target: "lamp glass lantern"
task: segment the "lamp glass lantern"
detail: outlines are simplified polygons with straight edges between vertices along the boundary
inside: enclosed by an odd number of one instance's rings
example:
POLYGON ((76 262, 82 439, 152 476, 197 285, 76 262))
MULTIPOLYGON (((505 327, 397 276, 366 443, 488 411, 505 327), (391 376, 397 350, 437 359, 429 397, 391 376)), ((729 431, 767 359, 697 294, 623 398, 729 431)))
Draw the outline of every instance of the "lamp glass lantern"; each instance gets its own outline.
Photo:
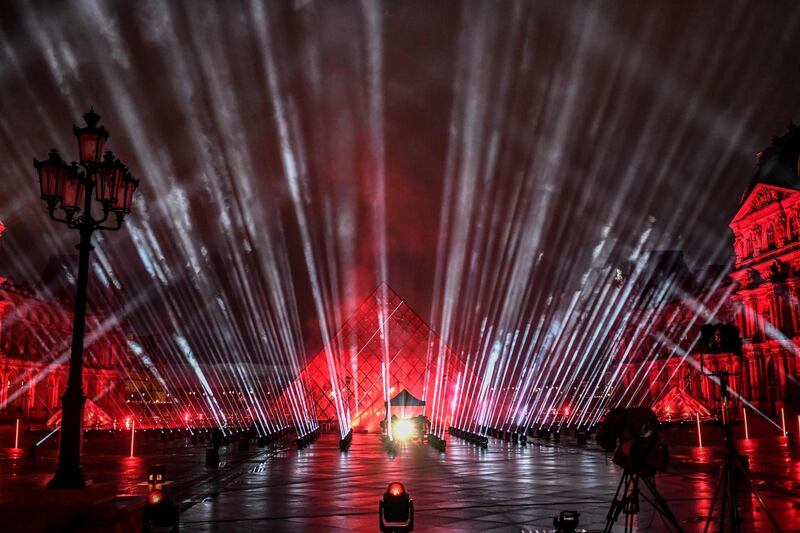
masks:
POLYGON ((74 163, 68 167, 67 177, 65 181, 64 194, 61 206, 63 210, 69 213, 74 214, 80 211, 84 204, 84 200, 85 188, 83 180, 83 174, 77 165, 74 163))
POLYGON ((68 178, 68 167, 59 154, 57 150, 51 150, 48 159, 44 161, 39 161, 34 158, 34 165, 39 175, 41 198, 56 205, 64 199, 66 182, 68 178))
POLYGON ((119 187, 123 179, 125 168, 119 160, 115 158, 112 152, 106 151, 102 161, 97 168, 97 181, 95 189, 96 200, 102 203, 107 207, 112 205, 116 201, 119 187))
POLYGON ((130 212, 134 193, 139 184, 138 180, 134 179, 130 174, 125 173, 122 177, 116 192, 115 200, 112 202, 111 209, 119 214, 123 215, 130 212))
POLYGON ((86 123, 85 127, 79 128, 73 125, 73 131, 78 140, 79 150, 79 155, 81 164, 99 163, 101 160, 105 143, 109 136, 108 131, 102 126, 98 127, 97 124, 101 117, 92 109, 82 116, 86 123))

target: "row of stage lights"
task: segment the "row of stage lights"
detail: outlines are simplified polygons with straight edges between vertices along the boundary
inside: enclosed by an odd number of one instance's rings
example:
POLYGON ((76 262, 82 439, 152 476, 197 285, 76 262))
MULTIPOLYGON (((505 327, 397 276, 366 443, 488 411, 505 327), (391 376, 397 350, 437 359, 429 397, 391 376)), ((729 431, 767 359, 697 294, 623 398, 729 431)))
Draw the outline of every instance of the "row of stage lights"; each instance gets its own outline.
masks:
MULTIPOLYGON (((450 435, 485 449, 489 446, 489 437, 519 445, 526 446, 529 438, 535 437, 542 440, 551 440, 554 442, 560 442, 561 433, 561 429, 530 428, 526 431, 518 431, 502 430, 494 428, 485 428, 483 434, 451 426, 447 431, 450 435)), ((574 435, 579 446, 588 443, 589 430, 579 429, 574 429, 574 435)))
POLYGON ((298 434, 298 438, 296 440, 297 448, 302 449, 308 446, 314 442, 318 439, 321 433, 320 427, 318 423, 314 423, 310 431, 302 435, 298 434))
POLYGON ((273 444, 284 438, 291 430, 287 425, 270 433, 263 435, 254 434, 253 428, 243 429, 223 435, 220 429, 207 430, 192 436, 192 444, 209 441, 209 446, 206 450, 206 467, 217 469, 220 463, 219 450, 222 446, 228 446, 233 443, 238 443, 239 451, 245 451, 249 449, 251 441, 255 440, 260 449, 273 444))

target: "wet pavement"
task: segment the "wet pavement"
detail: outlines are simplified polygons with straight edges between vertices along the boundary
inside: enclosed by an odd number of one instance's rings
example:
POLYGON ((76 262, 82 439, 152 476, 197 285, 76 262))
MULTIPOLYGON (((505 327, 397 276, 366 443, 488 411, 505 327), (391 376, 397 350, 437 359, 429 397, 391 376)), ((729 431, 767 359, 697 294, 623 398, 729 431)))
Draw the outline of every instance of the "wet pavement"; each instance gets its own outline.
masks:
MULTIPOLYGON (((97 482, 118 482, 120 495, 141 498, 144 494, 144 479, 150 464, 167 464, 167 478, 174 481, 166 489, 182 504, 181 529, 185 531, 378 531, 377 508, 379 499, 390 481, 403 481, 415 502, 416 531, 527 531, 552 528, 553 516, 565 509, 580 511, 580 526, 591 531, 602 531, 610 503, 623 471, 593 444, 578 446, 565 437, 560 444, 541 440, 524 447, 492 440, 487 451, 451 438, 445 455, 418 441, 402 444, 393 456, 386 453, 377 435, 355 434, 351 450, 341 453, 336 437, 326 434, 305 450, 297 450, 289 439, 284 445, 240 451, 235 443, 223 448, 223 463, 217 472, 203 467, 205 446, 180 439, 164 442, 157 438, 138 438, 136 458, 127 457, 128 439, 92 438, 85 443, 86 472, 97 482)), ((686 532, 702 531, 719 470, 722 448, 672 445, 669 472, 657 476, 657 486, 686 532)), ((770 437, 739 442, 740 451, 751 456, 752 479, 784 531, 800 531, 800 460, 797 447, 789 449, 784 439, 770 437)), ((35 459, 20 457, 18 453, 0 449, 0 503, 18 486, 44 483, 55 467, 55 443, 46 443, 35 459)), ((754 497, 743 492, 739 496, 745 531, 771 531, 769 523, 754 497)), ((666 531, 663 521, 644 500, 637 521, 638 531, 666 531)), ((622 517, 614 531, 622 531, 622 517)))
MULTIPOLYGON (((579 510, 581 527, 594 531, 602 531, 613 495, 623 472, 601 452, 573 445, 544 443, 522 447, 494 441, 486 451, 454 439, 449 440, 447 453, 443 455, 418 442, 403 444, 393 458, 384 451, 376 435, 356 435, 350 452, 339 452, 335 438, 326 436, 306 450, 282 453, 220 490, 217 495, 187 509, 181 517, 185 531, 377 531, 377 502, 389 482, 402 481, 415 501, 416 531, 514 531, 552 528, 553 516, 563 510, 579 510)), ((721 449, 678 447, 670 473, 658 476, 657 485, 685 531, 702 531, 718 470, 721 449)), ((753 461, 754 477, 766 501, 785 531, 800 529, 800 492, 796 491, 798 460, 775 452, 762 461, 753 461), (768 465, 777 470, 775 460, 786 467, 785 476, 772 475, 767 484, 757 470, 768 465)), ((769 524, 754 500, 741 495, 744 530, 769 531, 769 524)), ((637 524, 639 531, 665 531, 665 525, 644 500, 637 524)), ((751 446, 773 446, 753 440, 751 446)), ((621 520, 615 531, 623 529, 621 520)))

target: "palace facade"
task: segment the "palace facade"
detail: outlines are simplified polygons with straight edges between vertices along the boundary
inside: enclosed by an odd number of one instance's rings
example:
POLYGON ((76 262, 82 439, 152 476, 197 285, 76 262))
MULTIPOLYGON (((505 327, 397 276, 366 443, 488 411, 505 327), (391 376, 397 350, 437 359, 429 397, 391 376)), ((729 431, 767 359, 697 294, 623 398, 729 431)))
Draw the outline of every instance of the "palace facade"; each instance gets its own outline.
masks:
MULTIPOLYGON (((631 394, 627 401, 659 406, 662 417, 669 416, 670 406, 660 402, 663 398, 687 396, 699 401, 713 413, 721 409, 720 387, 701 373, 695 362, 700 360, 698 342, 700 326, 707 323, 732 323, 738 327, 742 341, 742 355, 724 351, 703 355, 705 373, 724 371, 734 374, 729 378, 734 395, 732 409, 742 405, 743 398, 765 413, 778 414, 783 407, 795 411, 800 403, 800 377, 798 370, 800 339, 800 128, 790 126, 785 136, 773 139, 773 145, 758 154, 757 171, 741 198, 740 205, 730 224, 734 239, 734 264, 706 272, 703 276, 689 276, 690 289, 673 290, 668 301, 649 310, 648 319, 655 325, 645 338, 630 333, 628 339, 636 345, 625 369, 624 386, 642 391, 638 398, 631 394)), ((671 267, 673 271, 688 271, 681 255, 671 267)))
MULTIPOLYGON (((61 411, 60 398, 66 387, 72 327, 72 308, 70 303, 0 278, 0 385, 0 420, 7 421, 19 418, 26 423, 45 422, 61 411)), ((112 415, 120 410, 124 377, 119 369, 127 351, 125 335, 120 327, 101 312, 92 309, 87 315, 87 332, 84 359, 84 392, 90 401, 87 415, 95 416, 112 415)), ((5 228, 0 223, 0 236, 5 228)))

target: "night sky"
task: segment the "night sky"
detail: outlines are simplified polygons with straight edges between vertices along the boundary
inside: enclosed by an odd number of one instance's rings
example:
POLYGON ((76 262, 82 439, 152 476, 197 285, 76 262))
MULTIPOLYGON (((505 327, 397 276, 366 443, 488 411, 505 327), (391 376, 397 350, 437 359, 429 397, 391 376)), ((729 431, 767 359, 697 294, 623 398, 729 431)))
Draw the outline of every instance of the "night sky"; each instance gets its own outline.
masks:
POLYGON ((800 5, 796 2, 385 2, 296 2, 3 2, 0 12, 0 149, 4 171, 0 186, 0 218, 8 228, 0 245, 0 274, 35 286, 50 254, 69 254, 78 235, 48 220, 31 162, 56 146, 67 161, 77 156, 71 127, 92 104, 111 133, 109 145, 141 181, 140 193, 122 231, 100 236, 97 281, 123 286, 128 319, 139 333, 187 337, 201 359, 237 360, 272 333, 268 323, 290 331, 283 357, 303 358, 320 347, 326 326, 331 333, 380 281, 386 281, 452 344, 467 349, 482 320, 506 332, 531 324, 550 327, 586 274, 636 257, 637 249, 684 249, 692 268, 729 261, 733 246, 727 226, 755 169, 755 154, 800 117, 800 5), (209 329, 219 341, 200 343, 195 336, 209 329))

